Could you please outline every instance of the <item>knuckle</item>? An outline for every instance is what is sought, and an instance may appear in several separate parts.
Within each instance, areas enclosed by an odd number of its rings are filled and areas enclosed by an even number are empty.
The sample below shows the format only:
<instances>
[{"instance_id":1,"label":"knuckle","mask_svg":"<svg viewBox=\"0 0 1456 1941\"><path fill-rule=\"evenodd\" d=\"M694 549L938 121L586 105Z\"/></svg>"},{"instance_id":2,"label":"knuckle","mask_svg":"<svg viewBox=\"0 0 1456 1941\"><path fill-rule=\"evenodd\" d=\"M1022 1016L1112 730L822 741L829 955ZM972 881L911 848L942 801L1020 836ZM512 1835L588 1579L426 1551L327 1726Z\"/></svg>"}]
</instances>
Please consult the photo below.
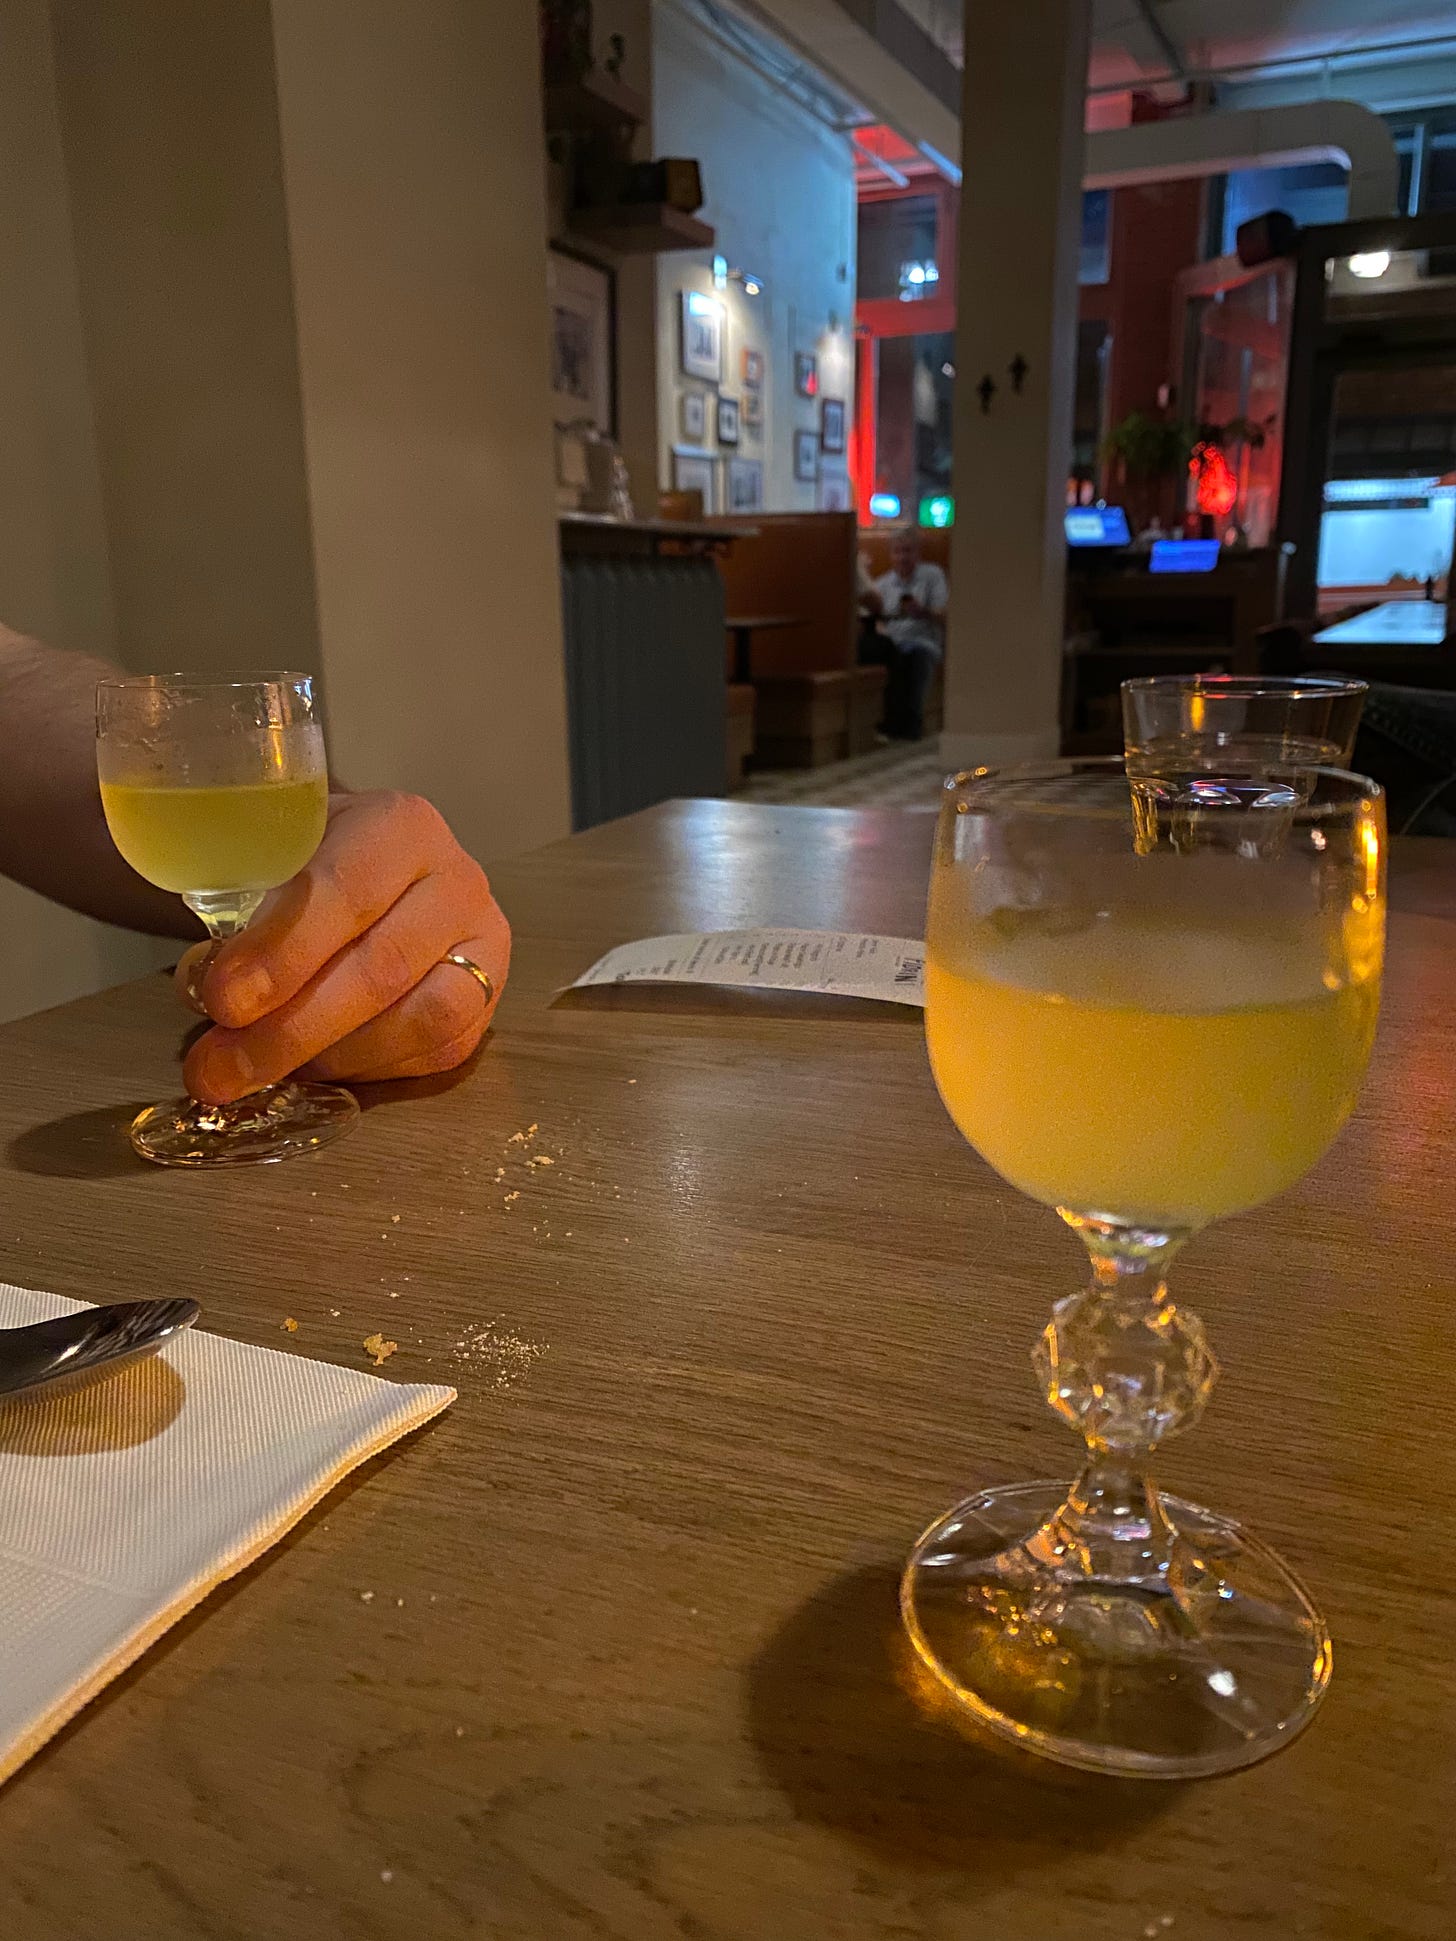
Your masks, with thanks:
<instances>
[{"instance_id":1,"label":"knuckle","mask_svg":"<svg viewBox=\"0 0 1456 1941\"><path fill-rule=\"evenodd\" d=\"M483 994L463 972L451 977L431 976L420 988L417 1022L420 1037L431 1047L451 1045L458 1039L465 1039L473 1029L478 1035L484 1024Z\"/></svg>"},{"instance_id":2,"label":"knuckle","mask_svg":"<svg viewBox=\"0 0 1456 1941\"><path fill-rule=\"evenodd\" d=\"M319 1048L300 1021L285 1016L271 1021L265 1026L236 1035L240 1041L245 1040L245 1056L262 1083L271 1083L297 1069Z\"/></svg>"},{"instance_id":3,"label":"knuckle","mask_svg":"<svg viewBox=\"0 0 1456 1941\"><path fill-rule=\"evenodd\" d=\"M412 988L417 976L414 964L403 940L389 929L379 928L369 940L367 949L363 952L359 975L364 994L376 1012L395 1002Z\"/></svg>"},{"instance_id":4,"label":"knuckle","mask_svg":"<svg viewBox=\"0 0 1456 1941\"><path fill-rule=\"evenodd\" d=\"M448 826L439 811L424 797L400 791L390 791L385 794L381 802L381 809L386 819L402 833L407 833L421 846L434 846L440 838L449 836Z\"/></svg>"}]
</instances>

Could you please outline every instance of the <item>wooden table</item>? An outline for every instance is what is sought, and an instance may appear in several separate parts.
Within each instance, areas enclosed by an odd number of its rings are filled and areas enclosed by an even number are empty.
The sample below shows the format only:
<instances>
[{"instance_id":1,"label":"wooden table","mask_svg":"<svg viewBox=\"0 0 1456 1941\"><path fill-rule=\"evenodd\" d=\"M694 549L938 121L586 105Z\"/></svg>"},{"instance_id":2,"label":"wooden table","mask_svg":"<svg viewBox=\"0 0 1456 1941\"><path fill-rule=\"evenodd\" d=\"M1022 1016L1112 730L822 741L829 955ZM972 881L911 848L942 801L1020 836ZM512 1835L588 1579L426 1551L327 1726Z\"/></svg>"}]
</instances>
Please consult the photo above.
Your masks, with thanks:
<instances>
[{"instance_id":1,"label":"wooden table","mask_svg":"<svg viewBox=\"0 0 1456 1941\"><path fill-rule=\"evenodd\" d=\"M1330 625L1313 635L1313 644L1345 646L1413 646L1440 647L1447 637L1448 611L1444 604L1425 600L1398 600L1381 603L1347 619Z\"/></svg>"},{"instance_id":2,"label":"wooden table","mask_svg":"<svg viewBox=\"0 0 1456 1941\"><path fill-rule=\"evenodd\" d=\"M258 1343L363 1366L361 1339L381 1326L403 1344L388 1372L457 1383L458 1405L330 1498L278 1551L206 1602L0 1793L0 1933L9 1941L604 1941L1291 1941L1448 1941L1455 1929L1452 1627L1452 1150L1456 1135L1456 845L1407 844L1397 891L1384 1036L1356 1128L1286 1200L1201 1237L1178 1279L1211 1328L1226 1371L1206 1424L1169 1453L1169 1480L1255 1522L1307 1574L1334 1625L1338 1669L1323 1717L1279 1759L1228 1780L1174 1789L1018 1767L969 1745L903 1683L894 1585L909 1540L960 1492L1006 1478L1068 1472L1074 1444L1037 1402L1026 1354L1051 1301L1082 1274L1073 1237L998 1181L959 1141L932 1092L914 1016L631 992L552 1009L549 996L612 942L681 928L780 921L916 932L931 824L927 815L694 803L596 830L498 872L518 932L517 963L495 1038L466 1082L375 1097L352 1139L305 1162L209 1177L146 1170L123 1145L125 1114L171 1081L180 1020L161 978L62 1008L0 1032L0 1274L82 1298L196 1290L215 1328Z\"/></svg>"},{"instance_id":3,"label":"wooden table","mask_svg":"<svg viewBox=\"0 0 1456 1941\"><path fill-rule=\"evenodd\" d=\"M740 685L752 682L752 642L755 631L780 630L804 624L801 616L797 615L775 613L729 616L725 621L725 627L734 639L734 681Z\"/></svg>"}]
</instances>

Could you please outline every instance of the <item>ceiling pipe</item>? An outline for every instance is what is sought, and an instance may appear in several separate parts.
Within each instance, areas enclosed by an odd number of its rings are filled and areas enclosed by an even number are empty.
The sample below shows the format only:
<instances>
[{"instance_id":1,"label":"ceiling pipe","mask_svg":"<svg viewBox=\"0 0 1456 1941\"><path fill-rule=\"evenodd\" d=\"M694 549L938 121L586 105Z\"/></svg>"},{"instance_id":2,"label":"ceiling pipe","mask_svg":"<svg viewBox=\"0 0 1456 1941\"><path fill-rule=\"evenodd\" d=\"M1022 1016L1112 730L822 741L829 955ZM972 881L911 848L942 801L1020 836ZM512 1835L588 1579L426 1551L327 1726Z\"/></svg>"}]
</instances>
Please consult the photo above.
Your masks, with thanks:
<instances>
[{"instance_id":1,"label":"ceiling pipe","mask_svg":"<svg viewBox=\"0 0 1456 1941\"><path fill-rule=\"evenodd\" d=\"M1183 54L1156 14L1151 0L1135 0L1136 8L1149 35L1157 46L1171 72L1165 79L1187 86L1189 81Z\"/></svg>"},{"instance_id":2,"label":"ceiling pipe","mask_svg":"<svg viewBox=\"0 0 1456 1941\"><path fill-rule=\"evenodd\" d=\"M1377 114L1350 101L1322 100L1268 108L1194 114L1090 133L1085 139L1084 187L1134 186L1156 181L1223 174L1228 171L1332 159L1349 169L1349 219L1394 215L1398 208L1399 162L1391 133Z\"/></svg>"},{"instance_id":3,"label":"ceiling pipe","mask_svg":"<svg viewBox=\"0 0 1456 1941\"><path fill-rule=\"evenodd\" d=\"M1254 80L1301 71L1317 74L1349 67L1380 66L1384 56L1391 56L1393 64L1403 56L1414 60L1435 52L1450 53L1456 50L1456 34L1446 34L1413 40L1381 42L1331 50L1317 54L1276 56L1257 61L1151 75L1097 85L1088 89L1088 99L1107 98L1158 87L1246 79Z\"/></svg>"},{"instance_id":4,"label":"ceiling pipe","mask_svg":"<svg viewBox=\"0 0 1456 1941\"><path fill-rule=\"evenodd\" d=\"M850 145L859 159L885 177L895 186L902 189L908 187L910 179L905 173L874 152L851 133L849 137Z\"/></svg>"}]
</instances>

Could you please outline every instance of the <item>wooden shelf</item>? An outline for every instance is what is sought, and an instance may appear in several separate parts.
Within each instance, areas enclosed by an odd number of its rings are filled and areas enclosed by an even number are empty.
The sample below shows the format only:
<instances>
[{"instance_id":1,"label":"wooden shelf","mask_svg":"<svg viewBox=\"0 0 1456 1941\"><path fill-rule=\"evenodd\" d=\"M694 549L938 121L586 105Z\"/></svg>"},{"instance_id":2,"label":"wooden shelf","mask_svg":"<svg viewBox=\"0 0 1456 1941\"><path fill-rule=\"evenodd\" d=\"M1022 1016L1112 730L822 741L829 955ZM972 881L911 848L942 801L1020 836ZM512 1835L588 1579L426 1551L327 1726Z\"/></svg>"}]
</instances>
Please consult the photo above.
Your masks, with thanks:
<instances>
[{"instance_id":1,"label":"wooden shelf","mask_svg":"<svg viewBox=\"0 0 1456 1941\"><path fill-rule=\"evenodd\" d=\"M592 70L578 80L546 85L544 92L546 134L610 130L642 123L648 117L645 98L603 70Z\"/></svg>"},{"instance_id":2,"label":"wooden shelf","mask_svg":"<svg viewBox=\"0 0 1456 1941\"><path fill-rule=\"evenodd\" d=\"M581 240L623 255L657 254L683 250L704 250L713 247L716 231L709 225L669 205L656 203L582 207L571 211L567 219L569 229Z\"/></svg>"}]
</instances>

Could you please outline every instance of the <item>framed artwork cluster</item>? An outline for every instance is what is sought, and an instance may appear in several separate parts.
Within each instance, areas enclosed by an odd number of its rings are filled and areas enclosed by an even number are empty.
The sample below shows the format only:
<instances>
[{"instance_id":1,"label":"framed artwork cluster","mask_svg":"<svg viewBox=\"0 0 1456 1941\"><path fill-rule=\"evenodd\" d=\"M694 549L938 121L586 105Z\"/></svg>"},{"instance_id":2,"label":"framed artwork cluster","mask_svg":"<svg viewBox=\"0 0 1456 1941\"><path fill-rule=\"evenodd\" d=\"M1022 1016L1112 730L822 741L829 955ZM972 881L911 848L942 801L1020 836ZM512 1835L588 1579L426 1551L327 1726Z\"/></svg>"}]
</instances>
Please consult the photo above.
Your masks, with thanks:
<instances>
[{"instance_id":1,"label":"framed artwork cluster","mask_svg":"<svg viewBox=\"0 0 1456 1941\"><path fill-rule=\"evenodd\" d=\"M717 296L688 288L678 293L679 365L685 384L678 391L676 432L682 441L672 448L672 485L675 490L700 492L705 514L740 514L763 510L765 462L753 449L766 435L767 353L756 345L742 344L730 353L725 307ZM823 395L817 352L800 350L792 354L795 397L809 401L811 423L792 429L792 469L795 482L815 487L815 504L822 510L852 510L852 492L847 470L848 406L844 398Z\"/></svg>"},{"instance_id":2,"label":"framed artwork cluster","mask_svg":"<svg viewBox=\"0 0 1456 1941\"><path fill-rule=\"evenodd\" d=\"M764 509L764 468L761 460L725 454L721 461L710 452L675 446L672 453L672 488L677 491L695 491L701 495L704 515L753 513Z\"/></svg>"},{"instance_id":3,"label":"framed artwork cluster","mask_svg":"<svg viewBox=\"0 0 1456 1941\"><path fill-rule=\"evenodd\" d=\"M801 426L793 434L793 475L796 482L816 486L815 502L818 510L852 510L853 496L846 465L847 443L847 405L844 399L822 394L817 354L801 350L794 353L794 386L796 397L818 402L817 427Z\"/></svg>"},{"instance_id":4,"label":"framed artwork cluster","mask_svg":"<svg viewBox=\"0 0 1456 1941\"><path fill-rule=\"evenodd\" d=\"M763 349L745 345L739 350L737 394L725 388L729 382L724 309L718 300L693 289L678 293L679 361L682 376L712 388L682 388L677 396L677 431L683 443L672 448L672 489L700 492L705 514L754 512L763 508L764 470L762 460L739 453L745 438L757 442L763 437L767 361Z\"/></svg>"}]
</instances>

